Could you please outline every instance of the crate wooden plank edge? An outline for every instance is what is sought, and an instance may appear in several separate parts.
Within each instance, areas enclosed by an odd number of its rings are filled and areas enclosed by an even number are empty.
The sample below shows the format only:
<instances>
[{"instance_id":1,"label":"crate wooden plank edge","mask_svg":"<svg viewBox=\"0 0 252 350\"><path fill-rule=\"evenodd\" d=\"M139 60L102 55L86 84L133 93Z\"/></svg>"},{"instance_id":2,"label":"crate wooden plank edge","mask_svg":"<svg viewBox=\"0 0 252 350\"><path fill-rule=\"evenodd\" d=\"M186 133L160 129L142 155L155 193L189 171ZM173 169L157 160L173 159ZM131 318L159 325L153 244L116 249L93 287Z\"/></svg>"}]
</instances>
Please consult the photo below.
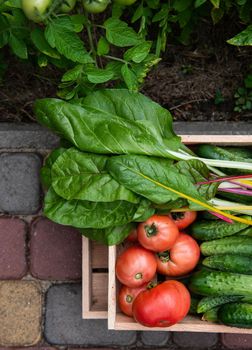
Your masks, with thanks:
<instances>
[{"instance_id":1,"label":"crate wooden plank edge","mask_svg":"<svg viewBox=\"0 0 252 350\"><path fill-rule=\"evenodd\" d=\"M181 136L181 138L182 142L188 145L198 144L209 143L218 145L222 145L237 146L246 144L246 146L251 145L252 145L252 135L226 135L228 134L222 135L218 134L214 135L205 134L197 135L184 134L179 136Z\"/></svg>"},{"instance_id":2,"label":"crate wooden plank edge","mask_svg":"<svg viewBox=\"0 0 252 350\"><path fill-rule=\"evenodd\" d=\"M92 276L91 253L91 243L89 239L83 236L82 239L82 319L108 319L108 310L103 310L97 311L91 309L92 299ZM106 286L103 287L106 288Z\"/></svg>"}]
</instances>

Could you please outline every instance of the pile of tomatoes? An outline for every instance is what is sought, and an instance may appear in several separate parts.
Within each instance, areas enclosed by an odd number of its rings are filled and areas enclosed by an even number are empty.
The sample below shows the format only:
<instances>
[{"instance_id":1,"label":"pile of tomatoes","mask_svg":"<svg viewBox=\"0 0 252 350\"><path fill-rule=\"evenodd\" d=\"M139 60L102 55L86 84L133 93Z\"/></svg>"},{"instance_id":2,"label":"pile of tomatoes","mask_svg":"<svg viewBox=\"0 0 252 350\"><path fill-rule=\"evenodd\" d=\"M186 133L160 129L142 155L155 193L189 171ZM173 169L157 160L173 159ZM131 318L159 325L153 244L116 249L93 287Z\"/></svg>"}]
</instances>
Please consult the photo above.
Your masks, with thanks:
<instances>
[{"instance_id":1,"label":"pile of tomatoes","mask_svg":"<svg viewBox=\"0 0 252 350\"><path fill-rule=\"evenodd\" d=\"M145 326L152 327L168 327L182 320L187 314L190 308L190 295L185 285L173 277L184 276L193 270L199 261L200 255L200 249L196 241L189 235L181 231L191 224L196 218L196 212L187 212L179 215L179 213L165 216L154 215L144 222L140 223L136 229L131 233L127 239L126 248L118 257L116 263L116 276L122 285L119 292L118 301L121 311L128 316L132 316L138 322ZM156 283L158 274L164 275L166 280L160 283Z\"/></svg>"}]
</instances>

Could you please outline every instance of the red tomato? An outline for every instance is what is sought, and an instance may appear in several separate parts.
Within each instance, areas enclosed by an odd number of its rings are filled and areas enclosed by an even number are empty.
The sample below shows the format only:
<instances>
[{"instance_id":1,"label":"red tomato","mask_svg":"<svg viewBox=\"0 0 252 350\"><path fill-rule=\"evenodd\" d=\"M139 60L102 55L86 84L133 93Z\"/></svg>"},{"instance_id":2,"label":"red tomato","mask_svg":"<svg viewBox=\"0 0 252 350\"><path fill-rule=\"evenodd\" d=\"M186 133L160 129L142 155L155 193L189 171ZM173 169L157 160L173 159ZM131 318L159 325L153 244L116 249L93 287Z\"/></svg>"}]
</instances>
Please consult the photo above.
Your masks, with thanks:
<instances>
[{"instance_id":1,"label":"red tomato","mask_svg":"<svg viewBox=\"0 0 252 350\"><path fill-rule=\"evenodd\" d=\"M161 252L167 250L171 248L175 242L179 234L179 230L173 221L169 216L162 216L154 215L144 222L139 224L137 230L138 236L138 240L141 245L147 249L157 252Z\"/></svg>"},{"instance_id":2,"label":"red tomato","mask_svg":"<svg viewBox=\"0 0 252 350\"><path fill-rule=\"evenodd\" d=\"M197 214L197 212L195 211L188 211L184 212L171 212L169 216L171 217L177 226L179 230L183 229L187 227L196 220Z\"/></svg>"},{"instance_id":3,"label":"red tomato","mask_svg":"<svg viewBox=\"0 0 252 350\"><path fill-rule=\"evenodd\" d=\"M132 230L129 235L126 239L128 242L137 242L137 230L136 228Z\"/></svg>"},{"instance_id":4,"label":"red tomato","mask_svg":"<svg viewBox=\"0 0 252 350\"><path fill-rule=\"evenodd\" d=\"M198 262L200 257L200 250L199 246L196 241L189 235L181 232L175 243L172 247L170 251L167 251L157 254L157 271L162 274L170 276L182 276L189 272L190 272L194 269Z\"/></svg>"},{"instance_id":5,"label":"red tomato","mask_svg":"<svg viewBox=\"0 0 252 350\"><path fill-rule=\"evenodd\" d=\"M180 282L171 280L162 283L152 288L142 292L136 297L133 303L133 316L136 321L147 327L168 327L182 320L188 313L190 306L190 294L184 285Z\"/></svg>"},{"instance_id":6,"label":"red tomato","mask_svg":"<svg viewBox=\"0 0 252 350\"><path fill-rule=\"evenodd\" d=\"M144 284L143 286L136 288L130 288L124 285L121 288L119 292L118 298L118 302L120 310L125 314L129 316L131 316L133 315L132 310L133 301L134 301L137 295L141 292L145 290L148 285L149 284Z\"/></svg>"},{"instance_id":7,"label":"red tomato","mask_svg":"<svg viewBox=\"0 0 252 350\"><path fill-rule=\"evenodd\" d=\"M129 287L133 288L141 286L146 283L150 281L154 276L156 272L157 264L156 258L154 254L140 246L131 246L124 251L118 258L116 262L116 275L119 281L123 284Z\"/></svg>"}]
</instances>

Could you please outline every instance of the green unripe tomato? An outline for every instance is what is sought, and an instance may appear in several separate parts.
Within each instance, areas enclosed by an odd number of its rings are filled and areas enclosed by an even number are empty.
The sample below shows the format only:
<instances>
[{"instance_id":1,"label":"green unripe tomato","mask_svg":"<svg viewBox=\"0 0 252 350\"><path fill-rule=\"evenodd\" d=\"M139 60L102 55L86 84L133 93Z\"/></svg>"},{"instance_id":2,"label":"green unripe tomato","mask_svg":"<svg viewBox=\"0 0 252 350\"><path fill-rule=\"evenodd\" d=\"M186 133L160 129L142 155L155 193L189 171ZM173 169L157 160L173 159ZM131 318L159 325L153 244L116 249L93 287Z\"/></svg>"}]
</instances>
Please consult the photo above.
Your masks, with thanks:
<instances>
[{"instance_id":1,"label":"green unripe tomato","mask_svg":"<svg viewBox=\"0 0 252 350\"><path fill-rule=\"evenodd\" d=\"M21 4L23 12L25 13L26 17L34 22L38 23L42 21L43 16L51 5L52 4L52 0L21 0Z\"/></svg>"},{"instance_id":2,"label":"green unripe tomato","mask_svg":"<svg viewBox=\"0 0 252 350\"><path fill-rule=\"evenodd\" d=\"M87 12L96 14L99 13L103 12L107 7L110 2L110 0L83 0L82 3L84 8Z\"/></svg>"},{"instance_id":3,"label":"green unripe tomato","mask_svg":"<svg viewBox=\"0 0 252 350\"><path fill-rule=\"evenodd\" d=\"M138 0L114 0L115 3L125 6L129 6L136 2Z\"/></svg>"},{"instance_id":4,"label":"green unripe tomato","mask_svg":"<svg viewBox=\"0 0 252 350\"><path fill-rule=\"evenodd\" d=\"M72 11L76 4L76 0L64 0L62 5L60 7L60 12L64 13L68 13L68 12Z\"/></svg>"}]
</instances>

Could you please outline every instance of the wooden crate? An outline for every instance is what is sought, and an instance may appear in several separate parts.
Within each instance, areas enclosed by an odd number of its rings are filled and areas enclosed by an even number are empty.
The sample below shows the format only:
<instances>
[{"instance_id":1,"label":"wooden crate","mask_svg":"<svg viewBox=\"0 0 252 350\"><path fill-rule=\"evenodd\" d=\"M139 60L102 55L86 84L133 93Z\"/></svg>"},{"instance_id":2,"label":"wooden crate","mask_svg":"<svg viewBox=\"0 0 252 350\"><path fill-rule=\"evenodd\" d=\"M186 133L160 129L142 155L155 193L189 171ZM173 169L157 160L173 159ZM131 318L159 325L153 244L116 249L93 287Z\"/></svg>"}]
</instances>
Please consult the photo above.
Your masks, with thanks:
<instances>
[{"instance_id":1,"label":"wooden crate","mask_svg":"<svg viewBox=\"0 0 252 350\"><path fill-rule=\"evenodd\" d=\"M108 247L91 241L83 236L82 241L82 253L83 257L82 262L82 317L86 319L106 319L108 316Z\"/></svg>"},{"instance_id":2,"label":"wooden crate","mask_svg":"<svg viewBox=\"0 0 252 350\"><path fill-rule=\"evenodd\" d=\"M102 247L94 243L90 243L88 239L83 238L83 318L108 318L108 328L116 330L130 330L167 331L209 332L228 333L237 333L252 334L252 329L246 329L224 326L205 321L201 321L199 316L188 316L180 323L168 328L151 328L145 327L137 323L131 318L124 315L117 309L117 301L118 283L115 274L115 263L119 247L114 246L108 247ZM240 146L244 146L252 145L252 135L220 135L216 133L216 135L181 135L182 141L186 144L191 145L203 143L210 143L218 145ZM104 260L108 250L109 260L108 266L109 274L105 276L108 280L108 288L105 284L105 280L100 277L98 283L95 270L93 257L94 251L99 249L103 252L100 253L103 264L98 266L107 266ZM108 299L106 304L105 295Z\"/></svg>"}]
</instances>

